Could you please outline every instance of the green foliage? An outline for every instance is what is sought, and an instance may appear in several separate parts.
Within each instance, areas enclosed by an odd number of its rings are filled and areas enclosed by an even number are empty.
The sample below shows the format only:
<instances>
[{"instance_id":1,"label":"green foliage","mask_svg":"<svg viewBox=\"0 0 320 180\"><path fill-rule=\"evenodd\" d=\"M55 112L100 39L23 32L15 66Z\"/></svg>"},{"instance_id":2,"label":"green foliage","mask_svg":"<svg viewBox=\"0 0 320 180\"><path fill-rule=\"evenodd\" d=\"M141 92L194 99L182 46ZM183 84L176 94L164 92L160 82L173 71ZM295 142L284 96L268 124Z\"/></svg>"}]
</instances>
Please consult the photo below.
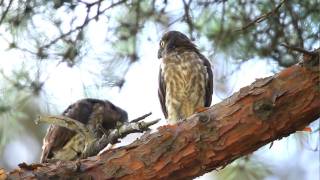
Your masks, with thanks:
<instances>
[{"instance_id":1,"label":"green foliage","mask_svg":"<svg viewBox=\"0 0 320 180\"><path fill-rule=\"evenodd\" d=\"M294 58L298 55L293 52L289 52L284 48L280 46L282 43L304 48L311 49L316 46L316 34L319 34L318 24L320 21L316 7L320 6L319 2L314 0L308 1L242 1L235 0L226 2L216 8L208 8L199 15L196 19L196 27L210 39L214 41L214 46L218 46L221 50L229 53L235 58L244 60L252 58L254 56L259 56L263 58L270 58L279 63L279 65L287 67L295 63ZM282 2L284 3L280 6Z\"/></svg>"},{"instance_id":2,"label":"green foliage","mask_svg":"<svg viewBox=\"0 0 320 180\"><path fill-rule=\"evenodd\" d=\"M0 150L2 150L3 146L9 141L24 131L33 130L29 127L35 127L33 122L36 116L40 114L40 108L38 103L33 103L42 91L43 83L38 79L39 75L36 70L36 73L31 73L26 65L22 64L21 67L16 67L9 75L4 72L2 68L0 71L1 76L0 79L0 132ZM42 132L38 131L30 131L33 133Z\"/></svg>"},{"instance_id":3,"label":"green foliage","mask_svg":"<svg viewBox=\"0 0 320 180\"><path fill-rule=\"evenodd\" d=\"M170 4L166 1L139 1L135 0L131 1L120 0L114 2L97 0L92 2L72 0L38 1L39 0L17 1L10 0L1 4L2 17L4 21L0 22L6 31L0 34L8 43L9 49L19 49L32 55L32 59L47 60L56 60L67 63L71 67L88 57L95 52L86 53L87 50L94 51L90 46L90 35L85 30L91 26L92 22L108 24L105 37L100 37L106 39L106 51L113 60L117 57L125 58L128 62L128 66L139 59L139 44L145 36L141 36L141 32L145 29L150 22L167 28L173 24L186 24L191 34L198 33L208 38L217 51L222 51L238 60L247 60L257 56L273 60L286 67L296 63L295 59L296 53L290 51L279 45L283 43L310 49L316 47L319 31L318 24L320 20L317 10L320 4L317 0L303 1L272 0L246 1L239 0L198 2L192 1L185 4L176 5Z\"/></svg>"},{"instance_id":4,"label":"green foliage","mask_svg":"<svg viewBox=\"0 0 320 180\"><path fill-rule=\"evenodd\" d=\"M26 117L26 114L22 111L21 110L22 106L25 104L29 97L20 92L15 89L9 88L7 89L3 88L1 89L0 100L0 122L1 120L0 127L0 149L2 149L5 144L12 138L14 138L18 133L16 132L20 132L24 129L23 128L19 122L19 119L22 119Z\"/></svg>"}]
</instances>

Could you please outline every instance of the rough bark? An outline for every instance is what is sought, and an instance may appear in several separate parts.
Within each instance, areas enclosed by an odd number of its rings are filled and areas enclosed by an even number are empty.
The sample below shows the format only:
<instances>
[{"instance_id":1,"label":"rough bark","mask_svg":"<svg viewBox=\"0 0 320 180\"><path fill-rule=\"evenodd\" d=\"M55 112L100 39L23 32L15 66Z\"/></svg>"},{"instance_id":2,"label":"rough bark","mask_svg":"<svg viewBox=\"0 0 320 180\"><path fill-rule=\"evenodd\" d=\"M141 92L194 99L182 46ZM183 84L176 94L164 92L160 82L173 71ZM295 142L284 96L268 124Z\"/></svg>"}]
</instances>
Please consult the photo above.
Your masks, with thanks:
<instances>
[{"instance_id":1,"label":"rough bark","mask_svg":"<svg viewBox=\"0 0 320 180\"><path fill-rule=\"evenodd\" d=\"M31 165L21 164L19 168L9 173L8 178L17 179L22 177L31 179L36 178L42 179L55 178L98 179L190 179L228 164L238 158L254 151L266 144L289 135L306 126L320 116L320 85L319 56L304 55L304 63L290 67L271 77L259 79L249 86L245 87L222 102L213 106L209 110L191 116L185 121L176 125L161 126L156 133L146 134L138 140L127 146L107 151L98 156L78 161L59 162L51 164L35 164Z\"/></svg>"}]
</instances>

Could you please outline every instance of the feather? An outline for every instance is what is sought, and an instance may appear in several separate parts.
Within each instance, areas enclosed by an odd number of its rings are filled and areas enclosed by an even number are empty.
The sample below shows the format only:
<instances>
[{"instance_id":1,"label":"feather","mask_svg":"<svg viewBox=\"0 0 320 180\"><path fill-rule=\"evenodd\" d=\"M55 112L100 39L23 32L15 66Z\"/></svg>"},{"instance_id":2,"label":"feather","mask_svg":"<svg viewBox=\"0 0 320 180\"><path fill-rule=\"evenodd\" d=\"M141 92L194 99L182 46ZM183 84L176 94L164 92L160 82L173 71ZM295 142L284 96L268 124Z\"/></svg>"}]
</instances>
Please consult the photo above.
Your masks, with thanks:
<instances>
[{"instance_id":1,"label":"feather","mask_svg":"<svg viewBox=\"0 0 320 180\"><path fill-rule=\"evenodd\" d=\"M101 126L106 130L115 128L117 121L124 122L128 121L128 117L126 112L120 108L112 104L111 102L94 99L86 98L88 99L82 99L71 105L62 113L62 115L73 119L79 121L84 124L88 124L92 123L94 128L96 128L97 123L102 123ZM75 143L70 143L70 141L78 141L77 143L81 143L81 139L80 141L73 137L79 137L75 132L68 129L67 128L54 125L50 125L44 138L43 143L43 148L40 160L41 163L46 162L51 159L56 159L55 156L64 157L63 161L64 160L72 160L78 157L67 157L71 155L63 155L63 153L67 152L66 148L72 148L68 151L74 151L79 147L73 147ZM102 117L102 122L95 121L98 115ZM102 135L102 133L99 134Z\"/></svg>"}]
</instances>

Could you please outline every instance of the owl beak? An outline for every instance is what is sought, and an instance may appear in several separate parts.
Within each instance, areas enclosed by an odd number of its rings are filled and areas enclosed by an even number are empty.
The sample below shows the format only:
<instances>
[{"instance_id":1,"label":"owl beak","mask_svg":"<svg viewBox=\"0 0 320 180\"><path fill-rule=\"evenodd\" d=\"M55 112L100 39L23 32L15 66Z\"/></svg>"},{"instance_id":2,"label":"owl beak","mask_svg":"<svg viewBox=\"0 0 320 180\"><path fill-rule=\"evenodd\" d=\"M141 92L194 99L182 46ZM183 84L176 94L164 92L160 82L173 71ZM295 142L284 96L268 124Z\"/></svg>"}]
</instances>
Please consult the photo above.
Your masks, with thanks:
<instances>
[{"instance_id":1,"label":"owl beak","mask_svg":"<svg viewBox=\"0 0 320 180\"><path fill-rule=\"evenodd\" d=\"M158 51L158 59L162 58L162 51L164 50L160 49Z\"/></svg>"}]
</instances>

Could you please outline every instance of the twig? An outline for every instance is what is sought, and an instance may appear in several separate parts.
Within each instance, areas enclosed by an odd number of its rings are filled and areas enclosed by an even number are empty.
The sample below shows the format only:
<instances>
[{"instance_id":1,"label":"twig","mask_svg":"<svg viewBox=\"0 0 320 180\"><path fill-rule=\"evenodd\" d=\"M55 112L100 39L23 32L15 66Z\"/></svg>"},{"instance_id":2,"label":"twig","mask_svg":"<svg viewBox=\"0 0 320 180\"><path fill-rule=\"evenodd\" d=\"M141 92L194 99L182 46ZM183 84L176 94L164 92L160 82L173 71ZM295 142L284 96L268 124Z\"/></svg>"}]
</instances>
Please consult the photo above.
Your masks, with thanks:
<instances>
[{"instance_id":1,"label":"twig","mask_svg":"<svg viewBox=\"0 0 320 180\"><path fill-rule=\"evenodd\" d=\"M271 15L277 12L282 5L283 5L286 0L282 0L276 7L276 8L271 11L264 14L260 16L246 25L240 29L235 30L234 32L244 31L246 29L255 24L257 24L265 20Z\"/></svg>"},{"instance_id":2,"label":"twig","mask_svg":"<svg viewBox=\"0 0 320 180\"><path fill-rule=\"evenodd\" d=\"M111 131L109 135L104 134L100 139L94 142L86 148L82 154L81 158L84 158L92 156L97 154L102 150L109 144L113 144L117 143L119 139L123 138L129 134L134 133L141 133L147 130L149 130L149 127L155 124L161 120L157 119L149 122L132 122L125 124L121 125L119 129L115 129Z\"/></svg>"},{"instance_id":3,"label":"twig","mask_svg":"<svg viewBox=\"0 0 320 180\"><path fill-rule=\"evenodd\" d=\"M187 0L182 0L184 7L184 18L189 28L189 31L191 39L193 39L192 34L194 29L194 25L192 19L190 15L190 6L192 2L192 0L189 0L188 4L186 1Z\"/></svg>"},{"instance_id":4,"label":"twig","mask_svg":"<svg viewBox=\"0 0 320 180\"><path fill-rule=\"evenodd\" d=\"M4 11L0 20L0 23L1 25L6 16L12 4L13 0L10 0L8 5L5 11Z\"/></svg>"},{"instance_id":5,"label":"twig","mask_svg":"<svg viewBox=\"0 0 320 180\"><path fill-rule=\"evenodd\" d=\"M317 52L314 52L303 49L303 48L291 46L283 43L279 45L283 46L288 49L291 50L299 52L305 54L312 56L318 55L317 54Z\"/></svg>"},{"instance_id":6,"label":"twig","mask_svg":"<svg viewBox=\"0 0 320 180\"><path fill-rule=\"evenodd\" d=\"M99 0L98 3L97 11L96 20L97 22L99 19L99 15L97 14L99 14L102 1L103 0Z\"/></svg>"},{"instance_id":7,"label":"twig","mask_svg":"<svg viewBox=\"0 0 320 180\"><path fill-rule=\"evenodd\" d=\"M94 16L90 18L86 18L82 24L82 25L77 26L76 28L72 29L66 33L62 34L58 37L54 39L50 42L42 47L44 48L48 48L52 45L54 44L61 39L69 35L78 30L82 29L91 21L96 19L96 17L102 14L109 9L110 9L116 6L126 2L128 0L122 0L112 4L104 9L100 11ZM87 6L90 7L92 6Z\"/></svg>"},{"instance_id":8,"label":"twig","mask_svg":"<svg viewBox=\"0 0 320 180\"><path fill-rule=\"evenodd\" d=\"M174 24L179 21L183 19L184 15L180 17L179 17L171 22L168 23L168 27L172 26Z\"/></svg>"},{"instance_id":9,"label":"twig","mask_svg":"<svg viewBox=\"0 0 320 180\"><path fill-rule=\"evenodd\" d=\"M299 28L298 19L299 19L298 15L294 12L293 7L292 8L290 1L289 3L285 3L285 7L286 7L291 17L291 21L295 30L296 30L297 35L299 42L299 46L302 47L303 47L304 41L302 35L302 31L300 27Z\"/></svg>"},{"instance_id":10,"label":"twig","mask_svg":"<svg viewBox=\"0 0 320 180\"><path fill-rule=\"evenodd\" d=\"M137 122L143 119L144 119L152 114L152 112L150 112L137 118L130 121L131 122Z\"/></svg>"}]
</instances>

